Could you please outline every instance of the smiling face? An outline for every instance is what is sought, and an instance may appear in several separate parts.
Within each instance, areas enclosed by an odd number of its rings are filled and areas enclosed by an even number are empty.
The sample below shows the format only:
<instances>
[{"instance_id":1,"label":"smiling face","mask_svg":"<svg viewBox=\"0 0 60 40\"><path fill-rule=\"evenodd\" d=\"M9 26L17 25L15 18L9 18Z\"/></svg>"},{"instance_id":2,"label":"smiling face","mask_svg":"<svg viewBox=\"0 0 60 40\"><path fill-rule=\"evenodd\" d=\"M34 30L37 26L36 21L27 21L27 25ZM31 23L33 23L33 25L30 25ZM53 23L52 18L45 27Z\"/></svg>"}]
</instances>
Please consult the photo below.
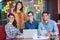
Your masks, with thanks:
<instances>
[{"instance_id":1,"label":"smiling face","mask_svg":"<svg viewBox=\"0 0 60 40\"><path fill-rule=\"evenodd\" d=\"M14 21L14 17L15 16L11 15L8 17L9 21L9 22L13 22Z\"/></svg>"},{"instance_id":2,"label":"smiling face","mask_svg":"<svg viewBox=\"0 0 60 40\"><path fill-rule=\"evenodd\" d=\"M34 18L32 13L30 13L28 14L29 20L33 20L33 18Z\"/></svg>"},{"instance_id":3,"label":"smiling face","mask_svg":"<svg viewBox=\"0 0 60 40\"><path fill-rule=\"evenodd\" d=\"M17 9L20 10L22 7L21 3L18 3L17 5Z\"/></svg>"},{"instance_id":4,"label":"smiling face","mask_svg":"<svg viewBox=\"0 0 60 40\"><path fill-rule=\"evenodd\" d=\"M42 16L43 21L47 21L48 19L48 14L46 13L45 12Z\"/></svg>"}]
</instances>

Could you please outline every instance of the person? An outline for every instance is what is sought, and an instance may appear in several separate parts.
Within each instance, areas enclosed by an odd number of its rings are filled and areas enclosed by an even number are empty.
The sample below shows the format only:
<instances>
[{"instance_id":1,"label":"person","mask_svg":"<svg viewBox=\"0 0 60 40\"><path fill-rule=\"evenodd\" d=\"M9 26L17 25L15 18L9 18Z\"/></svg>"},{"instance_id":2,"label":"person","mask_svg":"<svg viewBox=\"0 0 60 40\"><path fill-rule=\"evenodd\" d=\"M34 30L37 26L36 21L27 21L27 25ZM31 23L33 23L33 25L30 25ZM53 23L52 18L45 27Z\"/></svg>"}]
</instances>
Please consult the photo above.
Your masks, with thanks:
<instances>
[{"instance_id":1,"label":"person","mask_svg":"<svg viewBox=\"0 0 60 40\"><path fill-rule=\"evenodd\" d=\"M55 21L48 18L50 17L48 17L49 13L45 11L42 13L42 19L43 19L41 23L40 21L38 28L38 32L40 35L49 36L51 38L49 40L53 39L51 40L55 39L53 40L59 40L58 35L59 34L57 26ZM44 30L44 31L43 32L43 30Z\"/></svg>"},{"instance_id":2,"label":"person","mask_svg":"<svg viewBox=\"0 0 60 40\"><path fill-rule=\"evenodd\" d=\"M20 38L20 34L19 27L18 29L16 22L15 17L11 12L8 16L8 22L5 26L6 35L8 35L6 37L10 39L11 37L11 39L16 38Z\"/></svg>"},{"instance_id":3,"label":"person","mask_svg":"<svg viewBox=\"0 0 60 40\"><path fill-rule=\"evenodd\" d=\"M13 13L15 17L15 19L17 23L18 28L19 28L21 33L23 33L24 26L24 22L25 22L27 18L23 10L23 6L22 2L18 1L16 4L15 9Z\"/></svg>"},{"instance_id":4,"label":"person","mask_svg":"<svg viewBox=\"0 0 60 40\"><path fill-rule=\"evenodd\" d=\"M28 14L28 21L25 22L25 29L37 29L38 27L38 22L34 19L34 15L32 11L29 11Z\"/></svg>"}]
</instances>

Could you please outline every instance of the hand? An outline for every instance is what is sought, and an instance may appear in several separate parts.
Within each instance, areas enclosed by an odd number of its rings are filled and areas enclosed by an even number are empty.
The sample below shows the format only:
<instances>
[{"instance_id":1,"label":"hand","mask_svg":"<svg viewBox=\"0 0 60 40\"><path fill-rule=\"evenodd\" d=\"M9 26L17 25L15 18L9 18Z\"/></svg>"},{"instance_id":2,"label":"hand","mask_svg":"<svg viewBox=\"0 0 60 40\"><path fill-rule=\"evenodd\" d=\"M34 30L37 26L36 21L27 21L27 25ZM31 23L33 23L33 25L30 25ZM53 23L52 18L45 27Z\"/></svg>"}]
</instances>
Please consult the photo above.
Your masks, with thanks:
<instances>
[{"instance_id":1,"label":"hand","mask_svg":"<svg viewBox=\"0 0 60 40\"><path fill-rule=\"evenodd\" d=\"M55 34L56 33L50 32L50 33L53 37Z\"/></svg>"},{"instance_id":2,"label":"hand","mask_svg":"<svg viewBox=\"0 0 60 40\"><path fill-rule=\"evenodd\" d=\"M49 33L45 34L50 37L52 35Z\"/></svg>"},{"instance_id":3,"label":"hand","mask_svg":"<svg viewBox=\"0 0 60 40\"><path fill-rule=\"evenodd\" d=\"M17 35L16 38L20 38L20 35Z\"/></svg>"}]
</instances>

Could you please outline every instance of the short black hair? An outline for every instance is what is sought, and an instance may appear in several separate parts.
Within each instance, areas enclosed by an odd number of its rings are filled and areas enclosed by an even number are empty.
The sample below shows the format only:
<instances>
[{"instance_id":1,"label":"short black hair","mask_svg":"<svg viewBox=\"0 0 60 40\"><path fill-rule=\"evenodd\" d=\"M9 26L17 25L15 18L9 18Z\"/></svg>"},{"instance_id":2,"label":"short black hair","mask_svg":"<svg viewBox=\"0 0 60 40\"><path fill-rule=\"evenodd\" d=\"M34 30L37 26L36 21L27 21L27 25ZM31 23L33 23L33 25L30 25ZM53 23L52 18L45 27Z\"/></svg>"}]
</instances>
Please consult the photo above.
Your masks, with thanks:
<instances>
[{"instance_id":1,"label":"short black hair","mask_svg":"<svg viewBox=\"0 0 60 40\"><path fill-rule=\"evenodd\" d=\"M30 14L34 15L35 14L31 11L29 11L28 14L32 13Z\"/></svg>"},{"instance_id":2,"label":"short black hair","mask_svg":"<svg viewBox=\"0 0 60 40\"><path fill-rule=\"evenodd\" d=\"M42 17L44 13L45 14L49 15L50 14L46 11L44 11L43 10Z\"/></svg>"}]
</instances>

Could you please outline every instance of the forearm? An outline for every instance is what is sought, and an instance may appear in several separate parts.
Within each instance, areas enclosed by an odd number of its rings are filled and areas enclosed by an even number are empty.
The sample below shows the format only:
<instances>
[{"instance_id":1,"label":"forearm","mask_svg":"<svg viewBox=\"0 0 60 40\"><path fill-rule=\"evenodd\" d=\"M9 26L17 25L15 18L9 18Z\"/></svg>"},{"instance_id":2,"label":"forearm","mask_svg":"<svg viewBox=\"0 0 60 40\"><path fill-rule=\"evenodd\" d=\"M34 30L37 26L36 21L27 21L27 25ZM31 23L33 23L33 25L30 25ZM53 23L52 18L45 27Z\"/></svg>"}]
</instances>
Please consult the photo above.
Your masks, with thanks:
<instances>
[{"instance_id":1,"label":"forearm","mask_svg":"<svg viewBox=\"0 0 60 40\"><path fill-rule=\"evenodd\" d=\"M50 32L50 33L51 36L55 36L59 34L55 32Z\"/></svg>"}]
</instances>

